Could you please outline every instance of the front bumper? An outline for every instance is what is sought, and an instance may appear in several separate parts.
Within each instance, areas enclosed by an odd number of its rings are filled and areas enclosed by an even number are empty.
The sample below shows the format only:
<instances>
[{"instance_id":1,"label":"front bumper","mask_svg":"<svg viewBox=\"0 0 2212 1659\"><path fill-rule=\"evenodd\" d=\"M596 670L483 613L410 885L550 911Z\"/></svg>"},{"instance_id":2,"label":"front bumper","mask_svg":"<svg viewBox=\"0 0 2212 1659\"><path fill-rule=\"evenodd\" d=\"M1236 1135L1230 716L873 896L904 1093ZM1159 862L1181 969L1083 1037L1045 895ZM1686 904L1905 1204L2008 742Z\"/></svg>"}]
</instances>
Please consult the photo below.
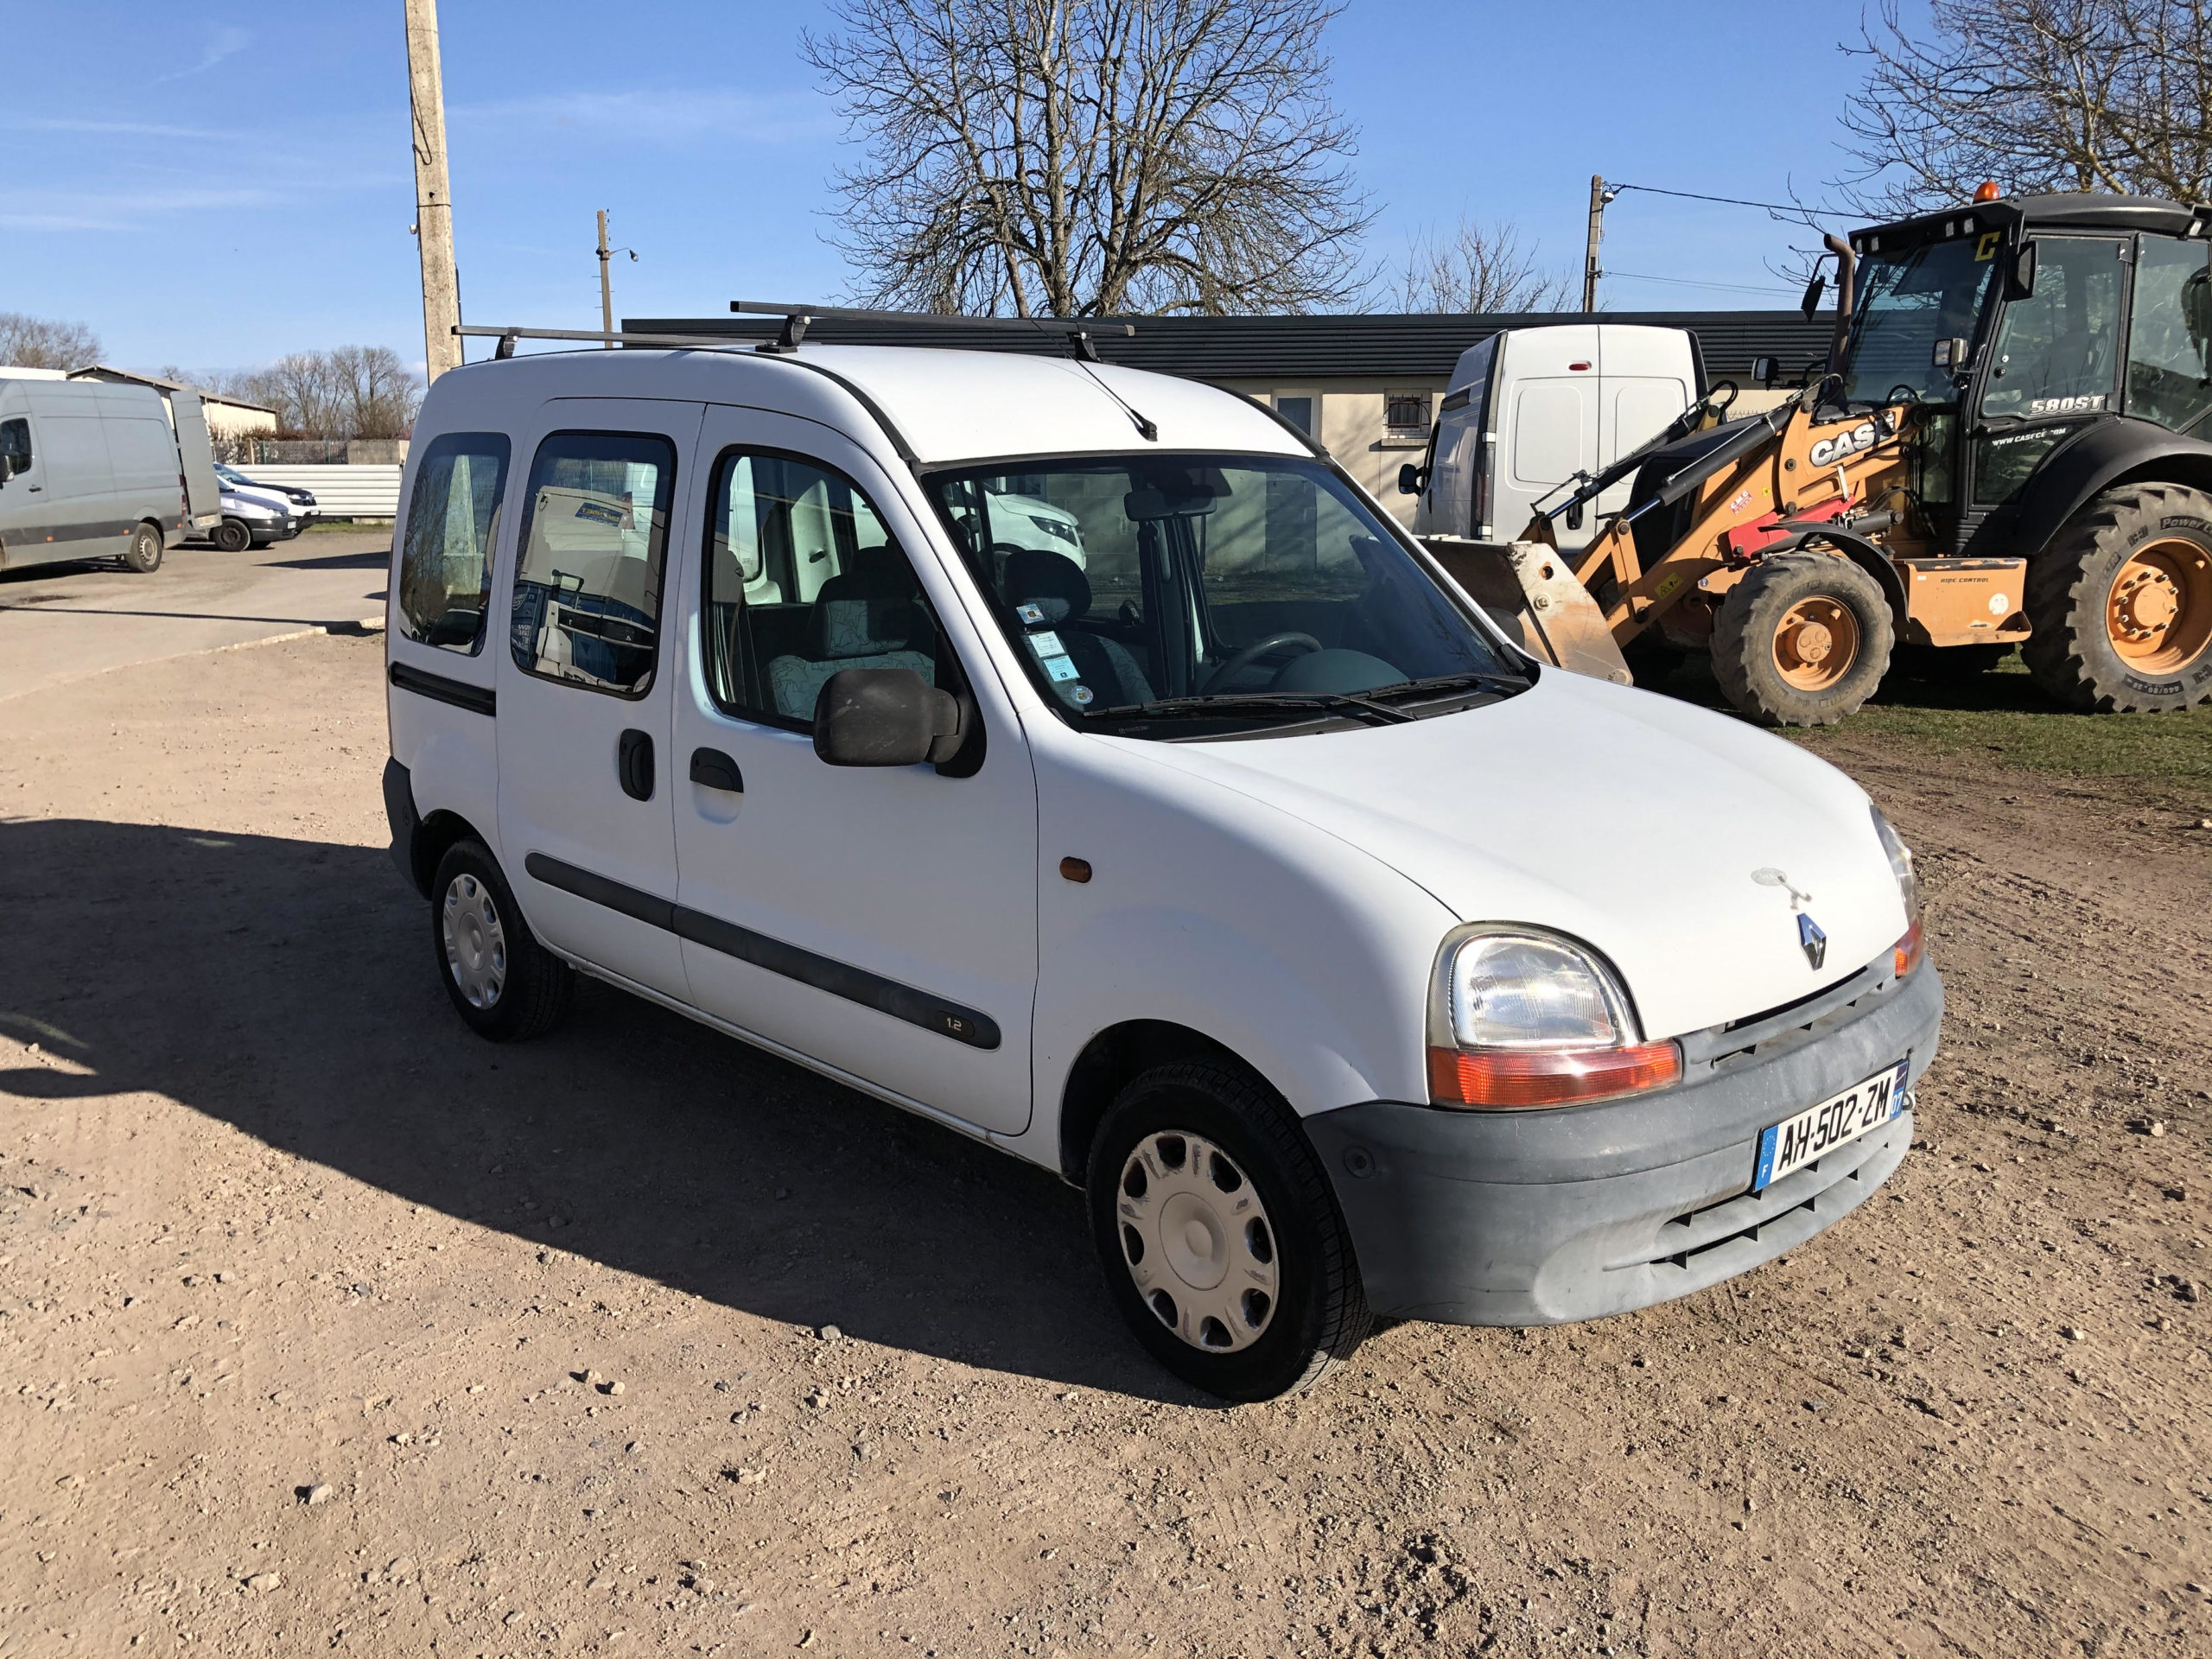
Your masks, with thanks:
<instances>
[{"instance_id":1,"label":"front bumper","mask_svg":"<svg viewBox=\"0 0 2212 1659\"><path fill-rule=\"evenodd\" d=\"M1750 1191L1760 1131L1908 1056L1915 1083L1935 1057L1943 1003L1942 982L1931 961L1901 982L1869 969L1803 1004L1683 1039L1686 1081L1667 1090L1584 1107L1524 1112L1472 1112L1390 1102L1366 1103L1312 1116L1305 1125L1330 1174L1350 1228L1370 1306L1378 1315L1470 1324L1524 1325L1579 1320L1631 1310L1703 1288L1799 1245L1861 1202L1898 1166L1914 1135L1911 1110L1755 1194Z\"/></svg>"}]
</instances>

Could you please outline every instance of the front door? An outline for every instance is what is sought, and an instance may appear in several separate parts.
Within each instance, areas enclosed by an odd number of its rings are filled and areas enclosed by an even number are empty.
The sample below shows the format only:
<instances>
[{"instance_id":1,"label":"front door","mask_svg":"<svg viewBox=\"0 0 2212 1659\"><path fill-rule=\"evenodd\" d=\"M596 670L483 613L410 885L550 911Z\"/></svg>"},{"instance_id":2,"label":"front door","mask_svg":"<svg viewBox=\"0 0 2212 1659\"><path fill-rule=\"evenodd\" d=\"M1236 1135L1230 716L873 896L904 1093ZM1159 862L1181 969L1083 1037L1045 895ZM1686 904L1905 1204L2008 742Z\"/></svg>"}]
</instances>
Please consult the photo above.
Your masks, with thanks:
<instances>
[{"instance_id":1,"label":"front door","mask_svg":"<svg viewBox=\"0 0 2212 1659\"><path fill-rule=\"evenodd\" d=\"M29 457L25 469L5 486L5 563L8 567L113 556L124 550L129 525L118 521L115 488L105 432L94 401L73 385L67 397L27 397L32 407L11 411L4 442Z\"/></svg>"},{"instance_id":2,"label":"front door","mask_svg":"<svg viewBox=\"0 0 2212 1659\"><path fill-rule=\"evenodd\" d=\"M888 479L859 448L816 423L755 410L709 407L691 486L698 558L682 602L686 639L670 754L686 967L696 1006L739 1027L906 1099L987 1129L1019 1133L1030 1116L1030 1019L1035 978L1036 806L1033 775L1018 728L996 696L975 697L986 741L981 768L832 768L816 756L811 734L817 697L832 674L850 668L906 668L950 690L966 685L957 629L939 623L961 611L950 578Z\"/></svg>"},{"instance_id":3,"label":"front door","mask_svg":"<svg viewBox=\"0 0 2212 1659\"><path fill-rule=\"evenodd\" d=\"M2125 282L2129 245L2126 238L2042 236L2034 239L2037 261L2032 296L2007 302L1982 377L1979 410L1970 449L1971 512L1977 515L2012 501L2047 454L2082 424L2117 407Z\"/></svg>"},{"instance_id":4,"label":"front door","mask_svg":"<svg viewBox=\"0 0 2212 1659\"><path fill-rule=\"evenodd\" d=\"M678 461L691 453L702 408L695 403L559 399L546 404L536 433L515 447L529 464L513 514L517 527L496 687L499 834L503 868L531 925L548 944L679 1001L688 994L671 915L677 885L671 800L683 784L669 754L671 686L663 598L671 536L680 534Z\"/></svg>"}]
</instances>

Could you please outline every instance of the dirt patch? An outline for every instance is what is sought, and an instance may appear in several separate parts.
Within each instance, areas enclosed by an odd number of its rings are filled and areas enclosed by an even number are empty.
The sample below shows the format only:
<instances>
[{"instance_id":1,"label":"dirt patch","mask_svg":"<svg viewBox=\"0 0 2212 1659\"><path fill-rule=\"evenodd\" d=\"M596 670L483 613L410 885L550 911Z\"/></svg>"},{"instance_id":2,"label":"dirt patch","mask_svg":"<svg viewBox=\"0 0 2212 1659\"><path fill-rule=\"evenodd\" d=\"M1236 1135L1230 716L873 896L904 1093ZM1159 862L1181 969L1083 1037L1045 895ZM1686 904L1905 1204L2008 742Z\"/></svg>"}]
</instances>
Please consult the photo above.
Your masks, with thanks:
<instances>
[{"instance_id":1,"label":"dirt patch","mask_svg":"<svg viewBox=\"0 0 2212 1659\"><path fill-rule=\"evenodd\" d=\"M1527 1332L1399 1325L1315 1395L1268 1408L1217 1410L1165 1380L1122 1333L1090 1262L1077 1198L1052 1179L599 986L553 1039L500 1051L465 1033L431 976L426 919L383 852L379 644L323 638L120 671L0 708L0 1654L700 1652L1193 1654L2191 1654L2212 1650L2207 1131L2212 1130L2212 835L2125 794L1840 737L1827 751L1862 776L1921 853L1951 1009L1945 1053L1921 1092L1924 1141L1882 1197L1783 1262L1679 1303L1596 1325Z\"/></svg>"}]
</instances>

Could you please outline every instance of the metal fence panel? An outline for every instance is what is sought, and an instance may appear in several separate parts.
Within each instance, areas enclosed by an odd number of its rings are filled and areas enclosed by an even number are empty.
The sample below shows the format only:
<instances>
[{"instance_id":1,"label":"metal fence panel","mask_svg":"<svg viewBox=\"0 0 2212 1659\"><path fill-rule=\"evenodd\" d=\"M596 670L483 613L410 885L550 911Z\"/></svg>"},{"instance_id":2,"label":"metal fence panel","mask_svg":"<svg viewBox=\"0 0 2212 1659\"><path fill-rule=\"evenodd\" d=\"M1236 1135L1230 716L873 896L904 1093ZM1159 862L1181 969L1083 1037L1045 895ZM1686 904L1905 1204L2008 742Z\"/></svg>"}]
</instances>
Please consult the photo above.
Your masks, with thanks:
<instances>
[{"instance_id":1,"label":"metal fence panel","mask_svg":"<svg viewBox=\"0 0 2212 1659\"><path fill-rule=\"evenodd\" d=\"M399 465L273 464L254 466L248 475L267 485L306 488L316 496L319 513L325 518L395 518L403 468Z\"/></svg>"}]
</instances>

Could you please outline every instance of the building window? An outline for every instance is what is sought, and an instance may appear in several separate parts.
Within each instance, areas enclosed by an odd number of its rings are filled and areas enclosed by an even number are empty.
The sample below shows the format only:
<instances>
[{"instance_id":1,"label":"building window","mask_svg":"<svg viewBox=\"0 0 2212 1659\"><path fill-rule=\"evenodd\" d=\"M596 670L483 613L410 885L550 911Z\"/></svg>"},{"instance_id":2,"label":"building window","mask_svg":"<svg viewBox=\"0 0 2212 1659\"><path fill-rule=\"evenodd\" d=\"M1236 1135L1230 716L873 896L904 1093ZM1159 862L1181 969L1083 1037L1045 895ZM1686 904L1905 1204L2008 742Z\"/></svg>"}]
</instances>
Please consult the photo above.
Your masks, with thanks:
<instances>
[{"instance_id":1,"label":"building window","mask_svg":"<svg viewBox=\"0 0 2212 1659\"><path fill-rule=\"evenodd\" d=\"M1273 404L1276 412L1283 419L1309 437L1318 439L1319 435L1320 397L1318 392L1305 391L1278 391L1274 394Z\"/></svg>"},{"instance_id":2,"label":"building window","mask_svg":"<svg viewBox=\"0 0 2212 1659\"><path fill-rule=\"evenodd\" d=\"M1431 424L1431 395L1427 391L1391 391L1385 394L1385 423L1390 438L1425 438Z\"/></svg>"}]
</instances>

